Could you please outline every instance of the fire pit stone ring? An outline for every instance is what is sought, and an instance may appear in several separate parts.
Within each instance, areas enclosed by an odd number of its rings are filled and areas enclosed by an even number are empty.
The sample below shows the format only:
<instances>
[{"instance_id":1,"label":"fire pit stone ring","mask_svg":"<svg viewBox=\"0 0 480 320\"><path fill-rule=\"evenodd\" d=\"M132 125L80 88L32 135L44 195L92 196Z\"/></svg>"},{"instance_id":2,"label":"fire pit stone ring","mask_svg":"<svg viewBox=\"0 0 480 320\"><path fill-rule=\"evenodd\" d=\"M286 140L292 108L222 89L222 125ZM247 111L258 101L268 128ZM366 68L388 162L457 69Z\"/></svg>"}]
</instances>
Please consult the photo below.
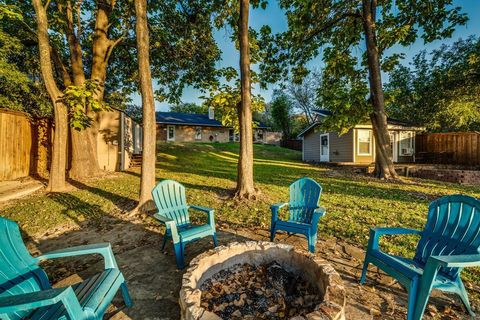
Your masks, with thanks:
<instances>
[{"instance_id":1,"label":"fire pit stone ring","mask_svg":"<svg viewBox=\"0 0 480 320\"><path fill-rule=\"evenodd\" d=\"M200 288L203 282L222 270L227 269L235 265L247 263L253 265L259 265L276 262L289 272L300 273L306 280L315 285L323 299L321 303L316 306L314 311L303 316L295 316L290 320L341 320L345 319L346 291L340 276L326 260L316 257L312 254L300 251L288 245L265 242L248 241L243 243L235 242L210 250L199 255L191 261L189 267L183 276L179 299L181 310L181 320L222 320L219 316L201 307L201 298L202 292Z\"/></svg>"}]
</instances>

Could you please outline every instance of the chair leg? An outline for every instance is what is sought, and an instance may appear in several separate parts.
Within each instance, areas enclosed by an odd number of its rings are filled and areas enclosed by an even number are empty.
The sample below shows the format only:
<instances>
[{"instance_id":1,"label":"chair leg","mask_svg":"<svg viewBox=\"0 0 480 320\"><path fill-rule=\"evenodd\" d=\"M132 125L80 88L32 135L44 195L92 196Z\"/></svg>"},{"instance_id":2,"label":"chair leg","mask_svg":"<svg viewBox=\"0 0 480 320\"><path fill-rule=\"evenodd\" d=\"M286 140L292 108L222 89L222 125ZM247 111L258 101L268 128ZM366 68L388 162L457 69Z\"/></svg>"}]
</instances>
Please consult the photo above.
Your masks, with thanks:
<instances>
[{"instance_id":1,"label":"chair leg","mask_svg":"<svg viewBox=\"0 0 480 320\"><path fill-rule=\"evenodd\" d=\"M174 247L176 259L177 266L179 269L183 269L185 265L184 260L184 250L182 243L174 243Z\"/></svg>"},{"instance_id":2,"label":"chair leg","mask_svg":"<svg viewBox=\"0 0 480 320\"><path fill-rule=\"evenodd\" d=\"M275 227L273 227L271 228L270 237L270 241L273 242L275 237L276 233Z\"/></svg>"},{"instance_id":3,"label":"chair leg","mask_svg":"<svg viewBox=\"0 0 480 320\"><path fill-rule=\"evenodd\" d=\"M163 241L161 251L164 251L165 249L165 248L168 238L168 237L166 233L163 238Z\"/></svg>"},{"instance_id":4,"label":"chair leg","mask_svg":"<svg viewBox=\"0 0 480 320\"><path fill-rule=\"evenodd\" d=\"M133 302L129 293L128 288L125 282L123 283L122 283L120 287L121 289L122 295L126 306L129 308L133 306Z\"/></svg>"},{"instance_id":5,"label":"chair leg","mask_svg":"<svg viewBox=\"0 0 480 320\"><path fill-rule=\"evenodd\" d=\"M360 279L360 284L364 284L365 282L368 269L369 263L370 263L367 257L367 255L364 260L364 263L361 276Z\"/></svg>"},{"instance_id":6,"label":"chair leg","mask_svg":"<svg viewBox=\"0 0 480 320\"><path fill-rule=\"evenodd\" d=\"M472 310L470 304L467 292L461 279L459 278L457 282L458 284L458 291L456 292L460 298L468 312L473 318L475 315Z\"/></svg>"},{"instance_id":7,"label":"chair leg","mask_svg":"<svg viewBox=\"0 0 480 320\"><path fill-rule=\"evenodd\" d=\"M217 247L218 245L217 237L216 232L214 232L212 238L213 236L214 247Z\"/></svg>"},{"instance_id":8,"label":"chair leg","mask_svg":"<svg viewBox=\"0 0 480 320\"><path fill-rule=\"evenodd\" d=\"M409 290L408 288L408 301L407 316L407 320L413 320L414 318L415 306L417 298L417 289L413 282ZM418 320L419 320L422 318L420 317Z\"/></svg>"},{"instance_id":9,"label":"chair leg","mask_svg":"<svg viewBox=\"0 0 480 320\"><path fill-rule=\"evenodd\" d=\"M308 240L308 248L311 253L315 253L315 247L317 239L317 234L312 234L314 235L309 235L307 236Z\"/></svg>"}]
</instances>

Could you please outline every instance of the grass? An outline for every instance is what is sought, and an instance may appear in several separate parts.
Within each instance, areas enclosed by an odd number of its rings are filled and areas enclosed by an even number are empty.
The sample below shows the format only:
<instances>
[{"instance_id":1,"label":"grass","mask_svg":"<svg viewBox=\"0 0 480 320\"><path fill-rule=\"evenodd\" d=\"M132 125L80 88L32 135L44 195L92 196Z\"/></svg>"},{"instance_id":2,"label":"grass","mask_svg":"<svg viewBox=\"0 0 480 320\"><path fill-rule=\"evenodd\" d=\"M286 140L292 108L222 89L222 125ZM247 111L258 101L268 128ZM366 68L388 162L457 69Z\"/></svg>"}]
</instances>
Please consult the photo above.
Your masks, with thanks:
<instances>
[{"instance_id":1,"label":"grass","mask_svg":"<svg viewBox=\"0 0 480 320\"><path fill-rule=\"evenodd\" d=\"M227 224L231 227L239 226L268 228L270 223L270 204L288 200L288 186L294 180L303 176L312 177L322 185L323 190L321 202L328 212L319 225L319 240L324 235L334 236L358 246L365 246L368 240L370 226L397 226L421 229L424 225L429 202L443 195L461 193L480 198L480 188L418 179L407 179L402 183L385 182L346 170L306 164L301 162L301 153L273 146L255 145L255 182L261 193L260 199L253 203L239 203L231 199L230 195L235 186L238 144L159 144L158 149L158 159L156 173L157 180L172 179L179 181L187 188L187 198L190 203L216 208L216 219L219 224ZM74 183L78 190L64 194L39 195L15 201L1 208L2 215L19 222L23 230L32 236L65 224L78 224L86 220L94 220L115 210L124 210L130 208L138 196L139 180L139 169L103 179ZM382 244L385 251L411 256L417 240L407 235L384 240Z\"/></svg>"}]
</instances>

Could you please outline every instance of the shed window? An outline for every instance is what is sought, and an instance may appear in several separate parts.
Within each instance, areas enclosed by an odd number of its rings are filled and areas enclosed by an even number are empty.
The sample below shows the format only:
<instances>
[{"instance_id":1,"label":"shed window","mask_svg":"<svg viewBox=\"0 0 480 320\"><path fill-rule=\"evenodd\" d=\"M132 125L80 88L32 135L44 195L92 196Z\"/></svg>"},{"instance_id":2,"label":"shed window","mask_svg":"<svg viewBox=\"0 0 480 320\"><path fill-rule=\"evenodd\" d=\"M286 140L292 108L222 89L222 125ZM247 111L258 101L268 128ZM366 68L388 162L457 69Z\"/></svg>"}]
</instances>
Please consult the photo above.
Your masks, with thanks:
<instances>
[{"instance_id":1,"label":"shed window","mask_svg":"<svg viewBox=\"0 0 480 320\"><path fill-rule=\"evenodd\" d=\"M195 140L201 140L202 138L202 128L200 127L196 127L195 132Z\"/></svg>"},{"instance_id":2,"label":"shed window","mask_svg":"<svg viewBox=\"0 0 480 320\"><path fill-rule=\"evenodd\" d=\"M400 132L400 155L405 156L409 156L413 155L413 142L414 136L413 132Z\"/></svg>"},{"instance_id":3,"label":"shed window","mask_svg":"<svg viewBox=\"0 0 480 320\"><path fill-rule=\"evenodd\" d=\"M357 134L358 148L357 146L358 152L357 150L358 155L371 155L372 153L372 134L371 130L359 130L358 129Z\"/></svg>"}]
</instances>

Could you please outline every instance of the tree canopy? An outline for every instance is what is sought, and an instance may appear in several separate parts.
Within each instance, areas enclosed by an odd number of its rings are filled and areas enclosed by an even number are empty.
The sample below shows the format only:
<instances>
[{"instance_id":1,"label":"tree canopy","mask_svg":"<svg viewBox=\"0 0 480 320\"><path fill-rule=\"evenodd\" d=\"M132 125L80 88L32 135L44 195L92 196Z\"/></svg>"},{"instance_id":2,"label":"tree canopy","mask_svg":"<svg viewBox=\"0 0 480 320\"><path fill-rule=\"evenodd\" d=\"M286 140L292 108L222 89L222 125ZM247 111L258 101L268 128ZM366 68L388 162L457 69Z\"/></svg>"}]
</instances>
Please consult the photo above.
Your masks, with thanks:
<instances>
[{"instance_id":1,"label":"tree canopy","mask_svg":"<svg viewBox=\"0 0 480 320\"><path fill-rule=\"evenodd\" d=\"M430 53L423 51L415 56L409 66L399 65L392 71L389 82L386 86L386 91L389 97L388 111L391 116L417 125L424 126L427 130L436 132L445 131L469 131L480 130L480 38L471 37L464 40L460 39L451 45L444 45Z\"/></svg>"},{"instance_id":2,"label":"tree canopy","mask_svg":"<svg viewBox=\"0 0 480 320\"><path fill-rule=\"evenodd\" d=\"M261 34L264 63L260 64L262 84L281 81L291 76L295 82L301 83L310 71L306 66L315 57L321 56L325 66L323 73L323 82L319 89L320 102L324 107L334 111L334 117L328 124L341 131L350 128L359 122L367 120L372 107L368 100L370 91L369 84L366 52L361 42L366 38L362 24L363 14L361 1L344 0L340 1L325 0L319 1L295 1L281 0L280 5L285 10L288 21L288 31L274 35L269 26L262 27ZM375 17L376 36L381 63L381 71L390 73L404 56L387 50L395 45L408 46L420 38L427 42L451 36L456 26L465 24L467 16L461 12L461 8L453 6L451 0L437 0L421 1L394 0L378 2Z\"/></svg>"}]
</instances>

